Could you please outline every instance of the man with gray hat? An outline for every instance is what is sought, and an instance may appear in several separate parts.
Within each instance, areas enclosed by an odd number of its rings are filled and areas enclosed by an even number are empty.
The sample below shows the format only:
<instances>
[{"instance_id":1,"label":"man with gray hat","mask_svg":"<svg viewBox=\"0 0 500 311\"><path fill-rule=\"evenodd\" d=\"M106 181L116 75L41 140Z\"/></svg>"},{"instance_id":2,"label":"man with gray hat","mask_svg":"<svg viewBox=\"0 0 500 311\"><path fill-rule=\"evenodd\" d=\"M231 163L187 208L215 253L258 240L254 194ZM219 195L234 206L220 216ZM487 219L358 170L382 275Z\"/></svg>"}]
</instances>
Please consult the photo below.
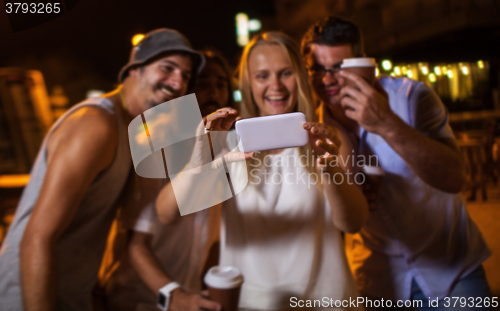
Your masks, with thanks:
<instances>
[{"instance_id":1,"label":"man with gray hat","mask_svg":"<svg viewBox=\"0 0 500 311\"><path fill-rule=\"evenodd\" d=\"M88 99L72 108L56 122L46 137L31 172L30 181L25 190L8 233L0 251L0 298L2 310L91 310L91 292L96 281L110 227L116 212L117 203L129 175L131 163L127 132L127 126L132 119L146 110L164 102L186 94L194 76L204 66L204 58L191 48L189 41L177 31L168 29L158 29L147 34L143 40L132 49L129 63L120 71L119 80L122 84L119 88L101 97Z\"/></svg>"}]
</instances>

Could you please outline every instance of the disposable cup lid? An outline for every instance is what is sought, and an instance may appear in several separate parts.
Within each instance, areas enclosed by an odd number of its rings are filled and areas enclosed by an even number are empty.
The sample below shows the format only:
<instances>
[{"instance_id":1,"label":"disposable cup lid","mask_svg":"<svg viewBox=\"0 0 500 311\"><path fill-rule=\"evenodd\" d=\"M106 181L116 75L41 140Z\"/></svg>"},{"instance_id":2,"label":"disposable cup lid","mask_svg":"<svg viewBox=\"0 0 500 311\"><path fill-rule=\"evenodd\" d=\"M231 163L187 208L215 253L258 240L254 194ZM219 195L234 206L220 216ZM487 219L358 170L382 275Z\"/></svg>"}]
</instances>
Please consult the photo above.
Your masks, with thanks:
<instances>
[{"instance_id":1,"label":"disposable cup lid","mask_svg":"<svg viewBox=\"0 0 500 311\"><path fill-rule=\"evenodd\" d=\"M364 173L371 175L381 175L381 176L385 175L385 174L384 170L380 167L376 166L363 166L363 169Z\"/></svg>"},{"instance_id":2,"label":"disposable cup lid","mask_svg":"<svg viewBox=\"0 0 500 311\"><path fill-rule=\"evenodd\" d=\"M229 289L238 287L244 282L243 276L237 268L229 266L214 266L205 274L204 281L207 286L214 288L225 289Z\"/></svg>"},{"instance_id":3,"label":"disposable cup lid","mask_svg":"<svg viewBox=\"0 0 500 311\"><path fill-rule=\"evenodd\" d=\"M341 68L359 67L375 67L377 66L376 62L374 58L346 58L348 59L343 59L343 61L341 65Z\"/></svg>"}]
</instances>

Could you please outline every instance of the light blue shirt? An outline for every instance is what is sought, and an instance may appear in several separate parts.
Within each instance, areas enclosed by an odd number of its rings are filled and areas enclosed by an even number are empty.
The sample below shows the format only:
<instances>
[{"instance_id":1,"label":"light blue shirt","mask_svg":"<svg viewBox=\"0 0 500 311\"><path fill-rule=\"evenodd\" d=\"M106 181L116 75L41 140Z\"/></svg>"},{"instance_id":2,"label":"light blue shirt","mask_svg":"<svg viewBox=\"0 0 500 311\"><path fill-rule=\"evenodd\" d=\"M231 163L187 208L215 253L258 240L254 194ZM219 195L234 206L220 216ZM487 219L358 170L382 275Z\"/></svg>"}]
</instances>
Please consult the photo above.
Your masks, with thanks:
<instances>
[{"instance_id":1,"label":"light blue shirt","mask_svg":"<svg viewBox=\"0 0 500 311\"><path fill-rule=\"evenodd\" d=\"M412 278L414 278L425 295L434 299L447 296L455 282L477 268L490 254L481 234L467 212L461 195L445 193L428 185L417 176L397 153L379 136L361 129L359 151L361 155L377 155L379 164L385 172L376 207L363 228L348 244L349 257L354 276L363 294L390 299L410 299ZM379 81L388 94L391 109L405 122L431 139L455 138L448 122L448 113L438 96L427 86L423 83L404 78L381 77Z\"/></svg>"}]
</instances>

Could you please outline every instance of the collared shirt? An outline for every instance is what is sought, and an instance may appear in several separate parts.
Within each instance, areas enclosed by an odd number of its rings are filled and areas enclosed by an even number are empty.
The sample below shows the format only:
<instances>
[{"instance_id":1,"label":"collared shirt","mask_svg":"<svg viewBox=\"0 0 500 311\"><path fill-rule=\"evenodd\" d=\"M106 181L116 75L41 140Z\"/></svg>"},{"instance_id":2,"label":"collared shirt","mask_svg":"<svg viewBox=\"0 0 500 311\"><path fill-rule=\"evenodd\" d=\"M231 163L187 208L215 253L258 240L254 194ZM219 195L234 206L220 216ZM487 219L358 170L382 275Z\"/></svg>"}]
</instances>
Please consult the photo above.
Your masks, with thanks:
<instances>
[{"instance_id":1,"label":"collared shirt","mask_svg":"<svg viewBox=\"0 0 500 311\"><path fill-rule=\"evenodd\" d=\"M383 138L360 128L359 154L365 156L367 160L370 155L377 155L378 163L385 172L376 207L371 213L363 229L347 240L348 257L354 276L362 294L389 299L410 299L412 278L416 281L426 296L443 298L448 295L455 282L475 269L491 254L475 224L468 215L461 195L445 193L427 184L421 180ZM455 138L448 122L448 113L438 96L423 83L404 78L383 77L378 80L388 94L390 107L404 122L428 137L434 139Z\"/></svg>"}]
</instances>

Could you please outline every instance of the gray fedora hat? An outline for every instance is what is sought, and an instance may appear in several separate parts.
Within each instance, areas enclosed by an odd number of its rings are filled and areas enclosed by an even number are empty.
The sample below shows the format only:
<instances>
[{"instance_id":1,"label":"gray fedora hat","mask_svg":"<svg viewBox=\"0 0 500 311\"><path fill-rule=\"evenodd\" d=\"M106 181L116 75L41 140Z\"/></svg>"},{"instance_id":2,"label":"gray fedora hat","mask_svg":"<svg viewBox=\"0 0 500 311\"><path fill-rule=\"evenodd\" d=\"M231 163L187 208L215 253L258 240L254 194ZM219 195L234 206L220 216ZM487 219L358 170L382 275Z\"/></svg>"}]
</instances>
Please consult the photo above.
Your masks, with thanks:
<instances>
[{"instance_id":1,"label":"gray fedora hat","mask_svg":"<svg viewBox=\"0 0 500 311\"><path fill-rule=\"evenodd\" d=\"M131 67L145 64L152 59L162 53L172 51L182 51L191 54L194 61L193 68L199 74L205 63L204 56L192 49L191 45L188 39L178 31L171 29L164 28L154 30L146 34L144 38L132 49L129 61L120 71L118 76L118 80L121 84L128 74L128 71Z\"/></svg>"}]
</instances>

